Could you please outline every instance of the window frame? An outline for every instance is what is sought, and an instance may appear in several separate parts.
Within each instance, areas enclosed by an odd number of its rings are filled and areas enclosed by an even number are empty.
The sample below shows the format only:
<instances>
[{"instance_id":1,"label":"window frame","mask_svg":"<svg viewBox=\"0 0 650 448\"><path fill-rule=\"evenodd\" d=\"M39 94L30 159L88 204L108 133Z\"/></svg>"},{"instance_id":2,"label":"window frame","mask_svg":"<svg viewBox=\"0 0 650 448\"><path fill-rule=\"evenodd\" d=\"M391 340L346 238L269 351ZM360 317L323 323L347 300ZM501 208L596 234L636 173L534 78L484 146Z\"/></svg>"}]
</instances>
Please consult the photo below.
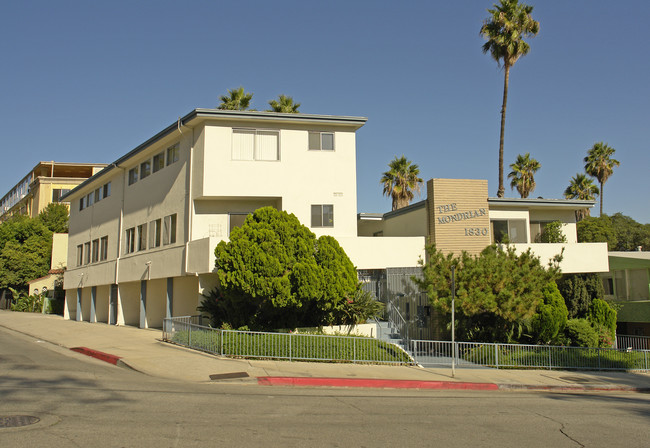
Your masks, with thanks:
<instances>
[{"instance_id":1,"label":"window frame","mask_svg":"<svg viewBox=\"0 0 650 448\"><path fill-rule=\"evenodd\" d=\"M100 261L104 261L107 260L108 256L108 236L105 236L100 238Z\"/></svg>"},{"instance_id":2,"label":"window frame","mask_svg":"<svg viewBox=\"0 0 650 448\"><path fill-rule=\"evenodd\" d=\"M91 245L90 241L84 243L84 265L87 265L91 263Z\"/></svg>"},{"instance_id":3,"label":"window frame","mask_svg":"<svg viewBox=\"0 0 650 448\"><path fill-rule=\"evenodd\" d=\"M166 157L166 166L170 166L170 165L179 161L180 157L180 152L179 143L175 143L167 148L165 151Z\"/></svg>"},{"instance_id":4,"label":"window frame","mask_svg":"<svg viewBox=\"0 0 650 448\"><path fill-rule=\"evenodd\" d=\"M156 154L154 155L152 159L152 174L156 173L161 170L165 167L165 151L163 151Z\"/></svg>"},{"instance_id":5,"label":"window frame","mask_svg":"<svg viewBox=\"0 0 650 448\"><path fill-rule=\"evenodd\" d=\"M136 239L137 243L135 248L137 252L139 252L147 250L147 224L145 223L137 226L136 235Z\"/></svg>"},{"instance_id":6,"label":"window frame","mask_svg":"<svg viewBox=\"0 0 650 448\"><path fill-rule=\"evenodd\" d=\"M92 242L91 259L91 263L95 263L99 261L99 239L93 239Z\"/></svg>"},{"instance_id":7,"label":"window frame","mask_svg":"<svg viewBox=\"0 0 650 448\"><path fill-rule=\"evenodd\" d=\"M83 264L83 244L79 244L78 246L77 244L77 266L82 266Z\"/></svg>"},{"instance_id":8,"label":"window frame","mask_svg":"<svg viewBox=\"0 0 650 448\"><path fill-rule=\"evenodd\" d=\"M329 151L334 152L336 149L336 140L334 131L308 131L308 151ZM323 149L323 139L324 135L331 135L332 139L332 149ZM314 135L318 135L318 148L312 147L312 136L316 136Z\"/></svg>"},{"instance_id":9,"label":"window frame","mask_svg":"<svg viewBox=\"0 0 650 448\"><path fill-rule=\"evenodd\" d=\"M155 220L150 221L149 226L149 248L152 249L160 247L162 242L162 221L160 218Z\"/></svg>"},{"instance_id":10,"label":"window frame","mask_svg":"<svg viewBox=\"0 0 650 448\"><path fill-rule=\"evenodd\" d=\"M334 204L311 204L311 228L334 228ZM325 207L329 207L329 216L331 216L331 224L325 224L325 220L326 216L325 211ZM318 214L313 213L315 210L319 210ZM314 219L317 215L319 219L315 221Z\"/></svg>"},{"instance_id":11,"label":"window frame","mask_svg":"<svg viewBox=\"0 0 650 448\"><path fill-rule=\"evenodd\" d=\"M130 169L128 172L128 185L132 185L138 182L139 178L139 165Z\"/></svg>"},{"instance_id":12,"label":"window frame","mask_svg":"<svg viewBox=\"0 0 650 448\"><path fill-rule=\"evenodd\" d=\"M103 198L107 198L110 197L111 193L111 183L110 181L105 184L104 184L102 188L103 190Z\"/></svg>"},{"instance_id":13,"label":"window frame","mask_svg":"<svg viewBox=\"0 0 650 448\"><path fill-rule=\"evenodd\" d=\"M165 217L163 220L162 243L163 246L175 244L177 239L177 214L175 213Z\"/></svg>"},{"instance_id":14,"label":"window frame","mask_svg":"<svg viewBox=\"0 0 650 448\"><path fill-rule=\"evenodd\" d=\"M125 241L124 254L130 254L134 252L135 246L135 227L132 227L125 230Z\"/></svg>"},{"instance_id":15,"label":"window frame","mask_svg":"<svg viewBox=\"0 0 650 448\"><path fill-rule=\"evenodd\" d=\"M148 177L152 174L152 159L148 159L140 163L140 180L143 180Z\"/></svg>"}]
</instances>

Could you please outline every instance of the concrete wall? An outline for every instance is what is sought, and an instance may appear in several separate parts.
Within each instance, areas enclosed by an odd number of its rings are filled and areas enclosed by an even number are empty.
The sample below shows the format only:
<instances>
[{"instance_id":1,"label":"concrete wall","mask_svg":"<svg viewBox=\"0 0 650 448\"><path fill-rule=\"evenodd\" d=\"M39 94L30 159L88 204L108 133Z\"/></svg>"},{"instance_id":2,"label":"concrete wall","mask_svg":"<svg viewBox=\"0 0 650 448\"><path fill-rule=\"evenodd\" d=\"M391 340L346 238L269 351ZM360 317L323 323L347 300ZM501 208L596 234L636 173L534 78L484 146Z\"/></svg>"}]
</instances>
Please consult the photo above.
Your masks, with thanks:
<instances>
[{"instance_id":1,"label":"concrete wall","mask_svg":"<svg viewBox=\"0 0 650 448\"><path fill-rule=\"evenodd\" d=\"M146 328L162 328L163 320L165 316L166 306L167 283L166 279L159 279L155 280L147 281L146 319Z\"/></svg>"},{"instance_id":2,"label":"concrete wall","mask_svg":"<svg viewBox=\"0 0 650 448\"><path fill-rule=\"evenodd\" d=\"M103 285L97 287L96 292L96 322L108 323L109 309L109 305L110 285Z\"/></svg>"},{"instance_id":3,"label":"concrete wall","mask_svg":"<svg viewBox=\"0 0 650 448\"><path fill-rule=\"evenodd\" d=\"M532 244L512 244L518 253L525 252L529 247L533 253L540 258L542 265L546 266L549 260L561 252L564 247L563 258L560 267L563 273L578 273L607 272L609 268L607 253L607 243L581 243L577 244L553 243L534 243Z\"/></svg>"},{"instance_id":4,"label":"concrete wall","mask_svg":"<svg viewBox=\"0 0 650 448\"><path fill-rule=\"evenodd\" d=\"M428 233L427 210L426 206L425 206L406 213L396 214L391 214L385 217L383 228L383 237L422 236L427 236Z\"/></svg>"},{"instance_id":5,"label":"concrete wall","mask_svg":"<svg viewBox=\"0 0 650 448\"><path fill-rule=\"evenodd\" d=\"M357 269L383 269L389 267L411 267L418 266L418 259L424 260L425 252L425 237L354 237L352 238L338 238L339 243L353 263Z\"/></svg>"},{"instance_id":6,"label":"concrete wall","mask_svg":"<svg viewBox=\"0 0 650 448\"><path fill-rule=\"evenodd\" d=\"M140 282L125 282L119 284L118 315L118 325L126 325L139 326L140 322Z\"/></svg>"}]
</instances>

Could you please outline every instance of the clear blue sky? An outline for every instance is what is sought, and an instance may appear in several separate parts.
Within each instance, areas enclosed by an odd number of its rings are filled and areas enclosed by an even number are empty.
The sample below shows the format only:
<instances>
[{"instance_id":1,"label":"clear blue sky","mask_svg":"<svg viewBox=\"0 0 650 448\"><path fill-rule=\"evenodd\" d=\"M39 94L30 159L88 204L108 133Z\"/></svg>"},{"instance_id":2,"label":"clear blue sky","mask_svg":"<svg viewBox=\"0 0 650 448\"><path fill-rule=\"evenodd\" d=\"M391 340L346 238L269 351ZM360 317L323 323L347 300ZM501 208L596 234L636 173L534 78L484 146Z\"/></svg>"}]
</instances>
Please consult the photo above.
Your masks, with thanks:
<instances>
[{"instance_id":1,"label":"clear blue sky","mask_svg":"<svg viewBox=\"0 0 650 448\"><path fill-rule=\"evenodd\" d=\"M305 113L362 116L369 118L357 137L358 210L363 213L390 211L390 200L382 195L379 179L393 156L403 154L420 166L422 178L487 178L491 197L496 195L499 128L503 73L488 55L482 55L479 28L493 1L293 1L33 1L4 2L0 19L0 99L3 162L0 178L0 195L6 192L40 160L110 163L196 107L217 107L219 95L241 85L254 94L253 108L266 109L267 101L282 93L293 96ZM602 140L615 148L620 165L605 186L605 214L622 213L649 224L650 114L650 42L647 32L650 2L643 0L618 2L598 0L536 0L533 13L542 30L530 43L532 51L511 70L505 145L505 173L518 154L528 152L542 163L533 197L560 198L571 177L584 169L583 158L594 143ZM519 196L506 185L507 197Z\"/></svg>"}]
</instances>

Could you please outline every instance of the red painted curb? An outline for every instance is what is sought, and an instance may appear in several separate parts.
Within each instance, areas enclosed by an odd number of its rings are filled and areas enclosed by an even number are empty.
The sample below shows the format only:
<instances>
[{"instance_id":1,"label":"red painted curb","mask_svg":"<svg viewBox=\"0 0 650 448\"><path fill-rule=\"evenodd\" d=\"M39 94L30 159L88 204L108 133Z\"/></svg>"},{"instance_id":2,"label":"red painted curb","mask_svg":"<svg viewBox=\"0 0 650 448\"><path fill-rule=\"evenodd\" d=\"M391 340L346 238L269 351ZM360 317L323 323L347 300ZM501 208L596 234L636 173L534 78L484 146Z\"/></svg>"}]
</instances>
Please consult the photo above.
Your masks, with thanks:
<instances>
[{"instance_id":1,"label":"red painted curb","mask_svg":"<svg viewBox=\"0 0 650 448\"><path fill-rule=\"evenodd\" d=\"M94 358L116 365L121 358L117 356L92 349L85 347L76 347L69 349L71 350Z\"/></svg>"},{"instance_id":2,"label":"red painted curb","mask_svg":"<svg viewBox=\"0 0 650 448\"><path fill-rule=\"evenodd\" d=\"M303 377L274 377L268 376L257 378L259 385L278 386L314 386L337 387L378 388L419 389L473 390L499 390L498 385L493 383L482 383L439 381L399 380L377 379L345 378L325 378Z\"/></svg>"}]
</instances>

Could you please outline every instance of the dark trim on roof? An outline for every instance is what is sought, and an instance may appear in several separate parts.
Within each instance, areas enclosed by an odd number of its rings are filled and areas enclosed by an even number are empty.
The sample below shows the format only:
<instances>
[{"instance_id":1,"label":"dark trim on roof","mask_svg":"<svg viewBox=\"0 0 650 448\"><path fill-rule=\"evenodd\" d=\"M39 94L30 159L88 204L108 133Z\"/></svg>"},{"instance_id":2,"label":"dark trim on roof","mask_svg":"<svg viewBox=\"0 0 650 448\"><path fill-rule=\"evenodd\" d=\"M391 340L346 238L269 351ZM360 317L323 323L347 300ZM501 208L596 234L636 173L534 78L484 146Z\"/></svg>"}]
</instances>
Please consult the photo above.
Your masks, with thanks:
<instances>
[{"instance_id":1,"label":"dark trim on roof","mask_svg":"<svg viewBox=\"0 0 650 448\"><path fill-rule=\"evenodd\" d=\"M395 217L404 214L426 207L426 199L421 201L399 209L385 213L384 215L384 219Z\"/></svg>"},{"instance_id":2,"label":"dark trim on roof","mask_svg":"<svg viewBox=\"0 0 650 448\"><path fill-rule=\"evenodd\" d=\"M292 122L297 123L316 123L340 125L353 127L357 130L366 123L367 117L361 117L341 116L283 113L256 111L236 111L212 109L197 108L164 129L132 150L61 197L58 201L63 201L80 189L109 173L112 169L117 167L158 141L162 139L181 127L198 118L242 119Z\"/></svg>"},{"instance_id":3,"label":"dark trim on roof","mask_svg":"<svg viewBox=\"0 0 650 448\"><path fill-rule=\"evenodd\" d=\"M502 198L488 197L487 201L489 205L508 206L515 206L519 207L526 206L555 207L578 208L589 208L595 206L596 200L559 199L529 198Z\"/></svg>"}]
</instances>

